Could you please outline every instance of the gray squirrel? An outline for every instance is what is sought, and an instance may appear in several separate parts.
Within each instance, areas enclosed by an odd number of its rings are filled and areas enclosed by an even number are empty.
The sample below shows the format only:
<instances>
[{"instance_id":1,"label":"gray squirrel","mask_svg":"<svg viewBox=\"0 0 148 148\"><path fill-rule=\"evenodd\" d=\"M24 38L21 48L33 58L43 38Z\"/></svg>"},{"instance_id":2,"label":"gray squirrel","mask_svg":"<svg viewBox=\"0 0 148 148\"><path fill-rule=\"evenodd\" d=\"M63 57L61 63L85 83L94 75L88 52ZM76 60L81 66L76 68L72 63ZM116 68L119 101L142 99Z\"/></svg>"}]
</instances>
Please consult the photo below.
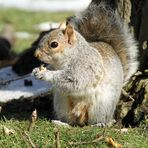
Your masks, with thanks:
<instances>
[{"instance_id":1,"label":"gray squirrel","mask_svg":"<svg viewBox=\"0 0 148 148\"><path fill-rule=\"evenodd\" d=\"M97 5L92 2L87 9L74 17L72 17L67 20L67 25L62 24L56 29L45 35L40 42L36 51L35 54L40 60L53 66L54 70L49 70L45 68L35 68L32 73L36 78L50 82L54 88L54 108L57 119L70 124L82 126L89 124L93 125L96 124L103 126L110 124L113 118L114 112L120 96L123 85L127 83L129 79L136 71L138 66L137 55L137 45L134 39L126 27L118 16L113 10L103 3Z\"/></svg>"}]
</instances>

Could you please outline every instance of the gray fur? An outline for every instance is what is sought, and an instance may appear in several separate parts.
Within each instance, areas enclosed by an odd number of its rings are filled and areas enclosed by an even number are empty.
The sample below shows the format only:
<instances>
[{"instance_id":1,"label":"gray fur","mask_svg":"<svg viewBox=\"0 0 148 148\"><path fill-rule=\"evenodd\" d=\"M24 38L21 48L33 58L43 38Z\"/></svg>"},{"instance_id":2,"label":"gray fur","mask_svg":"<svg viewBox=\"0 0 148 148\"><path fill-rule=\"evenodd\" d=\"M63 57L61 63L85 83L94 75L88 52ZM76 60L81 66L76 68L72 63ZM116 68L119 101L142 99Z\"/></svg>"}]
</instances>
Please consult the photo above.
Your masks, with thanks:
<instances>
[{"instance_id":1,"label":"gray fur","mask_svg":"<svg viewBox=\"0 0 148 148\"><path fill-rule=\"evenodd\" d=\"M137 59L138 53L137 44L132 34L130 33L128 28L123 22L120 18L117 13L108 6L103 3L101 3L97 5L92 2L89 6L85 11L81 13L76 15L76 16L69 19L68 22L74 25L76 30L81 33L86 40L91 43L91 42L102 41L110 44L118 55L122 63L124 71L124 82L126 83L131 76L135 73L138 67L138 63ZM126 59L123 59L123 55L126 55Z\"/></svg>"},{"instance_id":2,"label":"gray fur","mask_svg":"<svg viewBox=\"0 0 148 148\"><path fill-rule=\"evenodd\" d=\"M133 38L128 32L126 28L120 22L120 20L113 11L102 4L98 6L91 4L81 15L77 16L68 21L74 25L77 31L74 31L76 39L76 43L70 44L64 38L63 30L58 29L49 33L49 34L45 36L39 45L39 50L42 56L40 56L40 60L52 65L55 69L54 71L48 70L44 71L40 71L39 68L34 69L33 73L37 78L48 81L53 84L55 89L54 96L54 109L56 113L57 118L61 120L72 124L83 125L87 123L90 124L106 125L112 121L113 115L121 93L122 86L137 69L138 62L136 61L137 55L137 48L135 42ZM48 43L52 38L64 44L64 49L62 52L58 52L54 54L48 48ZM85 115L88 114L83 122L78 121L81 117L81 115ZM71 100L73 104L70 110L69 100ZM54 63L53 59L56 59L56 63ZM83 112L86 107L87 111Z\"/></svg>"}]
</instances>

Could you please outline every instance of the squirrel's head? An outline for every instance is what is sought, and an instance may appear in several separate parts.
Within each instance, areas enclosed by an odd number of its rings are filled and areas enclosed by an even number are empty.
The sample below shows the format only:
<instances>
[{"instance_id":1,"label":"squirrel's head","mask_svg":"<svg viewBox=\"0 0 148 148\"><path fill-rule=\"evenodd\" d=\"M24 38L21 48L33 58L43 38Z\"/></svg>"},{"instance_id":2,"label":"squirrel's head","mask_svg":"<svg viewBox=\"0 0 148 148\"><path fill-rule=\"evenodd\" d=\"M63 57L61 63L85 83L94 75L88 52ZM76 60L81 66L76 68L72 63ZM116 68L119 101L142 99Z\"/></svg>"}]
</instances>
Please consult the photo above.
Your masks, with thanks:
<instances>
[{"instance_id":1,"label":"squirrel's head","mask_svg":"<svg viewBox=\"0 0 148 148\"><path fill-rule=\"evenodd\" d=\"M35 52L35 56L41 60L42 61L48 64L53 64L55 65L59 63L60 61L58 60L62 60L63 57L64 59L64 55L65 55L69 52L68 49L70 49L76 46L77 39L76 37L76 33L73 26L69 24L67 25L64 23L62 23L58 28L45 35L41 40L38 46L38 47Z\"/></svg>"}]
</instances>

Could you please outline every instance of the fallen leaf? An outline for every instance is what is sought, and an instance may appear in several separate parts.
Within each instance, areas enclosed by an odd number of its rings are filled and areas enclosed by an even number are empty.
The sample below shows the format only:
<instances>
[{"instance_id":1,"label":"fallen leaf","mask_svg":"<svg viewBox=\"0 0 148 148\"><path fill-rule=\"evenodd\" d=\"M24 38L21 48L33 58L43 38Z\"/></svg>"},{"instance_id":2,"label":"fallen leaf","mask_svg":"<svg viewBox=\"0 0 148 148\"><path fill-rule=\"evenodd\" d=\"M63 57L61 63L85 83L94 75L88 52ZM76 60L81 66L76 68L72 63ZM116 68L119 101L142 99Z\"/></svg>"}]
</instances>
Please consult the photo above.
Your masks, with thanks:
<instances>
[{"instance_id":1,"label":"fallen leaf","mask_svg":"<svg viewBox=\"0 0 148 148\"><path fill-rule=\"evenodd\" d=\"M7 135L14 134L15 134L15 131L12 129L8 129L7 127L3 126L3 131L4 135L9 136Z\"/></svg>"},{"instance_id":2,"label":"fallen leaf","mask_svg":"<svg viewBox=\"0 0 148 148\"><path fill-rule=\"evenodd\" d=\"M106 137L106 142L114 148L122 148L122 145L118 143L111 138L110 137Z\"/></svg>"},{"instance_id":3,"label":"fallen leaf","mask_svg":"<svg viewBox=\"0 0 148 148\"><path fill-rule=\"evenodd\" d=\"M37 110L35 109L32 113L30 119L29 128L28 126L28 131L30 131L33 127L34 126L37 119Z\"/></svg>"},{"instance_id":4,"label":"fallen leaf","mask_svg":"<svg viewBox=\"0 0 148 148\"><path fill-rule=\"evenodd\" d=\"M128 132L128 128L123 128L119 131L123 134L124 133L126 133Z\"/></svg>"},{"instance_id":5,"label":"fallen leaf","mask_svg":"<svg viewBox=\"0 0 148 148\"><path fill-rule=\"evenodd\" d=\"M32 112L31 117L31 122L35 122L37 119L37 110L36 109Z\"/></svg>"},{"instance_id":6,"label":"fallen leaf","mask_svg":"<svg viewBox=\"0 0 148 148\"><path fill-rule=\"evenodd\" d=\"M58 128L56 128L54 129L55 141L55 148L60 148L61 147L60 142L60 133Z\"/></svg>"}]
</instances>

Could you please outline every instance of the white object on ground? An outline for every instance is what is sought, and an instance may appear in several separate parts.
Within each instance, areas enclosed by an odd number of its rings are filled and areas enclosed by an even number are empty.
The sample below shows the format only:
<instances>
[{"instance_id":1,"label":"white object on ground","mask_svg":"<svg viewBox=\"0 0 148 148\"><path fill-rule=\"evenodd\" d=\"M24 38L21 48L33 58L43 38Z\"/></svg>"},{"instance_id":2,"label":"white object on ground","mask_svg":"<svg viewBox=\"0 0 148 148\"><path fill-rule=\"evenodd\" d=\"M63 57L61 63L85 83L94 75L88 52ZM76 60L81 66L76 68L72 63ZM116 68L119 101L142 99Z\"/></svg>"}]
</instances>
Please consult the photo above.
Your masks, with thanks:
<instances>
[{"instance_id":1,"label":"white object on ground","mask_svg":"<svg viewBox=\"0 0 148 148\"><path fill-rule=\"evenodd\" d=\"M18 38L26 39L31 38L32 35L30 33L26 32L15 32L15 37Z\"/></svg>"},{"instance_id":2,"label":"white object on ground","mask_svg":"<svg viewBox=\"0 0 148 148\"><path fill-rule=\"evenodd\" d=\"M0 103L5 103L12 100L22 99L35 96L41 95L45 93L46 93L52 89L52 85L44 81L38 80L36 80L33 76L29 75L26 75L26 77L22 77L22 78L17 75L17 74L13 72L12 67L5 67L7 68L0 69L0 99ZM24 83L25 80L32 81L32 85L30 86L25 86ZM6 85L2 85L1 82L5 81L9 81L10 80L14 80L7 84ZM19 79L17 80L14 79Z\"/></svg>"},{"instance_id":3,"label":"white object on ground","mask_svg":"<svg viewBox=\"0 0 148 148\"><path fill-rule=\"evenodd\" d=\"M52 123L60 126L67 126L65 127L70 126L68 123L63 122L59 120L51 120Z\"/></svg>"},{"instance_id":4,"label":"white object on ground","mask_svg":"<svg viewBox=\"0 0 148 148\"><path fill-rule=\"evenodd\" d=\"M53 28L58 28L60 24L61 23L53 22L42 22L44 23L36 24L34 27L34 28L41 31L45 31Z\"/></svg>"}]
</instances>

